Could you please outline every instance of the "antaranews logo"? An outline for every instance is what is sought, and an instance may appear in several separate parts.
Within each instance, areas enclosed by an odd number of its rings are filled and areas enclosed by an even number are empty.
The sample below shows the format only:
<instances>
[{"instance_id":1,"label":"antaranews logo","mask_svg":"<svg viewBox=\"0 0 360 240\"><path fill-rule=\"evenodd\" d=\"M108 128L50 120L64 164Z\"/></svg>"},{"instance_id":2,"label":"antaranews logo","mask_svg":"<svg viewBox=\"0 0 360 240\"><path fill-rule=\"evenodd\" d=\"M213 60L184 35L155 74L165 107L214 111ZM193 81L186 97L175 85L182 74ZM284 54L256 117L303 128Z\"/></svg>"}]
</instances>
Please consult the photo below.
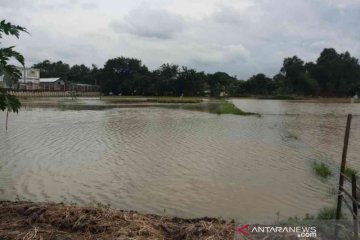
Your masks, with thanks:
<instances>
[{"instance_id":1,"label":"antaranews logo","mask_svg":"<svg viewBox=\"0 0 360 240\"><path fill-rule=\"evenodd\" d=\"M245 236L247 240L249 236L254 234L271 235L285 235L289 234L297 236L300 239L312 238L316 238L317 234L316 227L312 226L258 226L250 226L250 224L246 224L246 225L235 228L238 235Z\"/></svg>"}]
</instances>

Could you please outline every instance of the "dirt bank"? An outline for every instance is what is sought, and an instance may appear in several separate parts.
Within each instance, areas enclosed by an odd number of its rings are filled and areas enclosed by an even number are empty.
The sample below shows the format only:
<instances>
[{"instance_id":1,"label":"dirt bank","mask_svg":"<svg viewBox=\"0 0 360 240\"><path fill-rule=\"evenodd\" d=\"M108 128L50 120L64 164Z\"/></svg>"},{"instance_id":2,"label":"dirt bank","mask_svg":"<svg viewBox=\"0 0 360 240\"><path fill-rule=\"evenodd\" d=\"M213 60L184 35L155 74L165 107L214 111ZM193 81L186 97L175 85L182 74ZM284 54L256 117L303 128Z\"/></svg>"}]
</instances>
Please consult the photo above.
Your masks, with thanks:
<instances>
[{"instance_id":1,"label":"dirt bank","mask_svg":"<svg viewBox=\"0 0 360 240\"><path fill-rule=\"evenodd\" d=\"M15 202L0 202L0 240L10 239L39 240L67 240L74 239L78 240L89 239L175 239L234 239L234 223L212 218L190 219L183 219L175 217L163 217L155 215L145 215L130 211L130 212L117 210L101 207L82 207L70 205L43 203Z\"/></svg>"}]
</instances>

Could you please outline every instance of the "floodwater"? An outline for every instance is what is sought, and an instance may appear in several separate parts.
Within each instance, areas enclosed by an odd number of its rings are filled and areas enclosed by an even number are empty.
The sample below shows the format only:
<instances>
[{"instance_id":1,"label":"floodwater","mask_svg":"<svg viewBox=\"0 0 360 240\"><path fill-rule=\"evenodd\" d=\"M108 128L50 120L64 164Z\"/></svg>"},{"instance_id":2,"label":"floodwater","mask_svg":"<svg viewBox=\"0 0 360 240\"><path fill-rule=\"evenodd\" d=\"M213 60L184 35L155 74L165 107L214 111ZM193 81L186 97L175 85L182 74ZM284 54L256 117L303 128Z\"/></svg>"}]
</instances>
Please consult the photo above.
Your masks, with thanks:
<instances>
[{"instance_id":1,"label":"floodwater","mask_svg":"<svg viewBox=\"0 0 360 240\"><path fill-rule=\"evenodd\" d=\"M103 203L121 209L185 217L199 217L206 216L232 218L244 221L266 221L293 216L305 217L305 213L316 214L322 207L331 206L336 202L332 191L336 185L347 113L354 113L348 156L349 165L360 171L360 104L332 103L314 103L290 101L233 99L234 103L243 110L261 113L262 117L251 116L221 115L192 111L155 107L129 107L82 110L67 110L52 108L27 107L18 114L10 114L9 131L5 132L4 122L0 124L0 193L2 199L11 200L52 201L85 204ZM334 171L334 176L325 181L314 175L310 164L316 160L326 162ZM82 100L84 105L105 105L101 100ZM0 119L5 119L5 114L1 112Z\"/></svg>"}]
</instances>

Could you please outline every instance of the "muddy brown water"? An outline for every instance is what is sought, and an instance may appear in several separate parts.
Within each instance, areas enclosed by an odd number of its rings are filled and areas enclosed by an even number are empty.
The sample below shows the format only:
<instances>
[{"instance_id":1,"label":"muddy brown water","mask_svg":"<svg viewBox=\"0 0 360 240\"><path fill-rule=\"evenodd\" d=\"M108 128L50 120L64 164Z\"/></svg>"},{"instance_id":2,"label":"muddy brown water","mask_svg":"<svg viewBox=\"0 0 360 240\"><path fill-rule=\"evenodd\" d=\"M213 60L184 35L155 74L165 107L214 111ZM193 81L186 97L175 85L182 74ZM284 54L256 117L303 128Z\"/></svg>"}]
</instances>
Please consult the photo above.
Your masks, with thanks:
<instances>
[{"instance_id":1,"label":"muddy brown water","mask_svg":"<svg viewBox=\"0 0 360 240\"><path fill-rule=\"evenodd\" d=\"M289 101L233 99L234 103L243 110L261 113L263 117L208 114L210 113L154 107L139 107L123 106L119 108L92 108L108 104L99 99L79 99L83 110L64 110L64 108L31 106L23 109L19 114L10 114L9 132L5 132L4 122L0 122L0 187L1 199L12 200L50 201L86 204L99 202L116 208L184 217L199 217L206 216L238 219L244 221L265 221L294 216L303 216L307 213L316 214L322 207L331 206L336 202L332 191L337 181L336 177L340 161L345 123L347 113L354 113L348 156L349 165L360 171L360 104L303 102ZM314 160L326 162L334 170L334 176L325 181L314 175L311 165ZM5 119L5 114L1 112L0 119Z\"/></svg>"}]
</instances>

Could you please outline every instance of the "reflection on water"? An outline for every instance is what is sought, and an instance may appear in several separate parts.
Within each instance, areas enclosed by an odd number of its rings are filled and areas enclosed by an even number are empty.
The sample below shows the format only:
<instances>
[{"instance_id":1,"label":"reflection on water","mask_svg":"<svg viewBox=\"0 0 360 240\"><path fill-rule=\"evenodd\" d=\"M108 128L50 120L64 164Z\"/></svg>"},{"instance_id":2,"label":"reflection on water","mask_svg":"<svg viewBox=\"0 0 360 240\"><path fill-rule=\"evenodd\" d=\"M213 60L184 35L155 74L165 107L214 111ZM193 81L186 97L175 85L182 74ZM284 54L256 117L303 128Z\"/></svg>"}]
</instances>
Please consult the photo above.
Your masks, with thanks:
<instances>
[{"instance_id":1,"label":"reflection on water","mask_svg":"<svg viewBox=\"0 0 360 240\"><path fill-rule=\"evenodd\" d=\"M313 160L326 161L334 170L339 166L345 122L347 113L354 114L348 157L350 165L360 170L359 155L360 151L359 126L360 104L328 104L265 100L233 100L236 105L246 111L259 112L263 114L262 118L211 114L191 111L157 108L115 108L98 111L93 110L79 111L58 111L48 108L22 110L19 115L10 115L10 130L6 132L0 127L0 189L2 198L13 200L17 198L35 201L65 201L83 204L94 202L109 203L114 207L153 213L176 215L184 217L216 216L258 221L276 218L276 212L280 212L280 217L302 216L306 213L316 213L321 207L333 205L335 197L330 195L330 188L336 184L336 176L327 181L320 180L312 174L311 165ZM5 114L0 112L0 119L5 119Z\"/></svg>"}]
</instances>

